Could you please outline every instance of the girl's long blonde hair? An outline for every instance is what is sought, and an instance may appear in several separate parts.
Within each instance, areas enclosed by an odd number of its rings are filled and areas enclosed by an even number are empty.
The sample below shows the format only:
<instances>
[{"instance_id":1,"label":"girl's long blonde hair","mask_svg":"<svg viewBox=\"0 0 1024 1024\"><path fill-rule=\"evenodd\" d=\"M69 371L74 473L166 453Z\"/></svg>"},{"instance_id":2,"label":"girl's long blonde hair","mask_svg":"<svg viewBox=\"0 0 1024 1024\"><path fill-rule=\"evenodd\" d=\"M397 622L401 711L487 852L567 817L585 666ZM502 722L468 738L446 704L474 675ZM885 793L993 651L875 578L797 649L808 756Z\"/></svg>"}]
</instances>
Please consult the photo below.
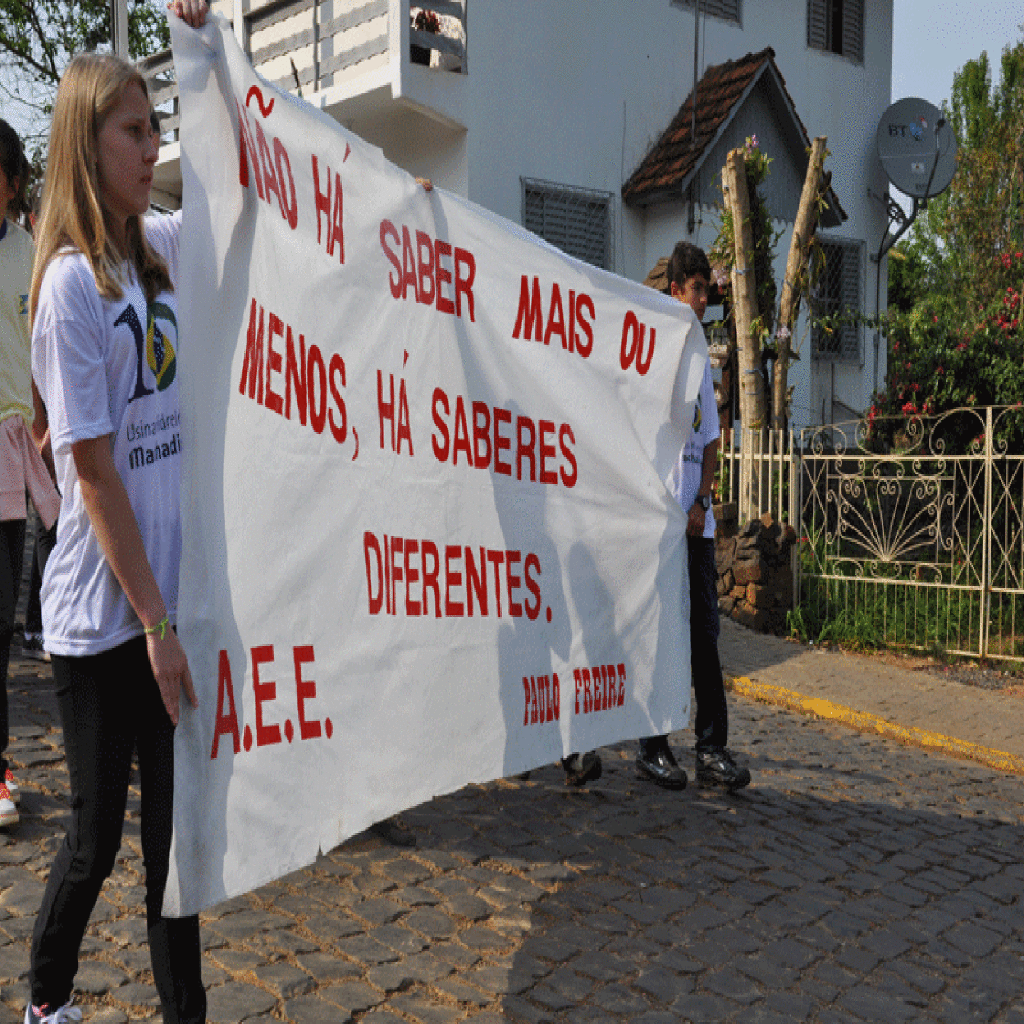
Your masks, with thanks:
<instances>
[{"instance_id":1,"label":"girl's long blonde hair","mask_svg":"<svg viewBox=\"0 0 1024 1024\"><path fill-rule=\"evenodd\" d=\"M40 288L46 268L57 253L68 247L84 254L91 266L100 296L115 300L123 295L120 270L126 258L151 302L161 290L172 288L166 265L147 243L139 215L129 217L127 225L127 252L119 252L112 239L101 202L98 172L98 135L105 121L124 96L125 90L135 82L148 97L147 83L135 67L120 58L109 54L80 54L70 62L61 79L54 106L40 217L35 231L35 251L29 313L34 323Z\"/></svg>"}]
</instances>

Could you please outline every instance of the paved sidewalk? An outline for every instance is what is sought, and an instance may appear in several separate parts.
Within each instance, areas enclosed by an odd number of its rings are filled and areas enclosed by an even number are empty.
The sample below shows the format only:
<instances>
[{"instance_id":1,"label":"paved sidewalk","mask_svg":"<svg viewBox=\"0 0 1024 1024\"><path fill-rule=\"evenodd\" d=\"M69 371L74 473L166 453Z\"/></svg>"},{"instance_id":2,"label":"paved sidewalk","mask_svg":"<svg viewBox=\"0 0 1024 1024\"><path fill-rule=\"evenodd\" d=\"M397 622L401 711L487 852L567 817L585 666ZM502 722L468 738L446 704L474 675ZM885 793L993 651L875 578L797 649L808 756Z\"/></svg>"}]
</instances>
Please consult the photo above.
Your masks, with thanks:
<instances>
[{"instance_id":1,"label":"paved sidewalk","mask_svg":"<svg viewBox=\"0 0 1024 1024\"><path fill-rule=\"evenodd\" d=\"M999 768L1024 773L1024 698L969 686L933 673L906 669L874 657L821 649L754 633L728 619L723 619L720 649L724 671L733 681L733 691L756 699L814 713L864 729L872 729L908 743L941 749L956 756L965 756Z\"/></svg>"},{"instance_id":2,"label":"paved sidewalk","mask_svg":"<svg viewBox=\"0 0 1024 1024\"><path fill-rule=\"evenodd\" d=\"M1013 698L996 698L988 726L962 712L983 691L952 690L870 660L810 651L727 629L722 648L729 671L758 681L737 682L730 700L731 744L751 766L754 783L734 797L695 785L673 794L635 778L633 743L603 749L604 776L583 790L568 789L557 765L435 799L402 815L419 840L415 849L394 848L369 835L356 837L307 868L203 914L204 966L211 1021L317 1024L669 1024L709 1021L737 1024L873 1024L887 1022L1024 1024L1024 779L1017 773L863 731L742 695L758 688L788 701L817 693L895 720L898 714L937 731L952 732L959 722L979 722L961 733L979 745L1008 748ZM0 832L0 1024L22 1021L31 929L67 807L67 781L49 667L14 658L10 685L13 762L22 786L21 824ZM75 994L86 1021L103 1024L160 1019L145 940L138 793L133 791L118 865L101 894L84 943ZM687 768L688 733L671 737Z\"/></svg>"}]
</instances>

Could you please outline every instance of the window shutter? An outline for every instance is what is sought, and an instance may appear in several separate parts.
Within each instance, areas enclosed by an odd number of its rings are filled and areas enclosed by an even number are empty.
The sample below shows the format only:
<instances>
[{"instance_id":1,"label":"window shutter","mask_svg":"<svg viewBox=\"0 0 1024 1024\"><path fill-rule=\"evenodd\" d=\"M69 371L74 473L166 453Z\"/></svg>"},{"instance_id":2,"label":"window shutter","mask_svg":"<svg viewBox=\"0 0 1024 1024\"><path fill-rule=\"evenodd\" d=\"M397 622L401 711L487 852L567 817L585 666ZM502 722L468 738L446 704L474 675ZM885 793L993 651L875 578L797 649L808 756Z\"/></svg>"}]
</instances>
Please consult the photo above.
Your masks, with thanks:
<instances>
[{"instance_id":1,"label":"window shutter","mask_svg":"<svg viewBox=\"0 0 1024 1024\"><path fill-rule=\"evenodd\" d=\"M859 314L862 310L862 261L863 243L838 240L821 240L821 263L812 298L812 314L815 319L846 313ZM843 325L831 332L815 327L812 332L812 352L814 357L822 360L851 363L859 362L861 357L861 325L854 323Z\"/></svg>"},{"instance_id":2,"label":"window shutter","mask_svg":"<svg viewBox=\"0 0 1024 1024\"><path fill-rule=\"evenodd\" d=\"M807 42L810 47L825 50L828 45L828 34L826 0L808 0L807 34Z\"/></svg>"},{"instance_id":3,"label":"window shutter","mask_svg":"<svg viewBox=\"0 0 1024 1024\"><path fill-rule=\"evenodd\" d=\"M843 55L859 63L863 63L864 9L863 0L845 0L843 6L842 25Z\"/></svg>"},{"instance_id":4,"label":"window shutter","mask_svg":"<svg viewBox=\"0 0 1024 1024\"><path fill-rule=\"evenodd\" d=\"M848 243L839 247L841 258L840 286L841 290L841 311L860 314L862 308L861 289L861 245L857 243ZM861 329L859 323L842 327L838 356L842 360L848 362L857 362L860 358L860 339Z\"/></svg>"},{"instance_id":5,"label":"window shutter","mask_svg":"<svg viewBox=\"0 0 1024 1024\"><path fill-rule=\"evenodd\" d=\"M701 13L705 13L723 20L740 23L740 0L701 0ZM695 0L673 0L673 2L687 8L693 8Z\"/></svg>"},{"instance_id":6,"label":"window shutter","mask_svg":"<svg viewBox=\"0 0 1024 1024\"><path fill-rule=\"evenodd\" d=\"M560 185L532 179L523 179L523 226L570 255L603 269L612 270L612 194Z\"/></svg>"}]
</instances>

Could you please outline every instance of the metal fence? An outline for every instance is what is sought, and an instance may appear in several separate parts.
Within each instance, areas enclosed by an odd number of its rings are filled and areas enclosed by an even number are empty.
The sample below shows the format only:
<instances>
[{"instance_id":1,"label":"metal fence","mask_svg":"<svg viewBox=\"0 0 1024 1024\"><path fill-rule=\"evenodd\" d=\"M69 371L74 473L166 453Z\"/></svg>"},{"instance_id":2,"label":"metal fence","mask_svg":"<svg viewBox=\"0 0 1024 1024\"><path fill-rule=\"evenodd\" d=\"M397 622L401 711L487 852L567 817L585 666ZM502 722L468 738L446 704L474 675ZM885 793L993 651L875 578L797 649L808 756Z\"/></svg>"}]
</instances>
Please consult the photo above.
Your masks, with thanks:
<instances>
[{"instance_id":1,"label":"metal fence","mask_svg":"<svg viewBox=\"0 0 1024 1024\"><path fill-rule=\"evenodd\" d=\"M888 645L1005 660L1024 660L1024 408L958 409L938 417L871 421L807 429L784 438L776 431L747 432L742 444L725 435L720 477L721 497L738 503L741 523L767 511L793 525L800 539L794 591L801 616L812 636L830 624L840 624L842 634Z\"/></svg>"}]
</instances>

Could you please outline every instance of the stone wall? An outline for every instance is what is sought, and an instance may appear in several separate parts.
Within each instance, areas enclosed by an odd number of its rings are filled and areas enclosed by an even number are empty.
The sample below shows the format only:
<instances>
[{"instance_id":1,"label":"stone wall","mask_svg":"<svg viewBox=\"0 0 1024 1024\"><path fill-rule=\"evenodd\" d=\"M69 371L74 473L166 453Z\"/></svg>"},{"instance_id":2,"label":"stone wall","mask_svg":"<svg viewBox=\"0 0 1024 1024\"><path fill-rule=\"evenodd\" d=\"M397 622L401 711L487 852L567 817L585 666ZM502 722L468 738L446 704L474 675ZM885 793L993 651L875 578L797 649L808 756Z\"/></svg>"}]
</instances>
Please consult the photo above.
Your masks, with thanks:
<instances>
[{"instance_id":1,"label":"stone wall","mask_svg":"<svg viewBox=\"0 0 1024 1024\"><path fill-rule=\"evenodd\" d=\"M769 513L739 528L737 506L733 502L714 507L717 525L716 561L720 612L757 631L787 635L786 614L793 606L793 550L797 537L791 526L777 523Z\"/></svg>"}]
</instances>

